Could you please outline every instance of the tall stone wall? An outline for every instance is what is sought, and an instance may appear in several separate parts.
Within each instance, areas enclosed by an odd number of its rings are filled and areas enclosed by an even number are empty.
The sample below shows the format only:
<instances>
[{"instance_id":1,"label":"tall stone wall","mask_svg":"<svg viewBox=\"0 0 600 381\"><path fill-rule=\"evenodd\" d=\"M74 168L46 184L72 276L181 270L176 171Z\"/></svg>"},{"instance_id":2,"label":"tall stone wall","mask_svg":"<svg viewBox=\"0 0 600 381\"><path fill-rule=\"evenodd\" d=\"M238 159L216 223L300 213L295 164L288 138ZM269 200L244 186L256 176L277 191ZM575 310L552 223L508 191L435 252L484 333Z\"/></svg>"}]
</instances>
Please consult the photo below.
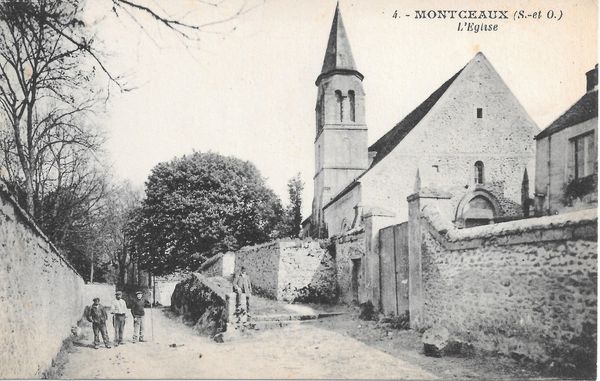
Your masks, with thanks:
<instances>
[{"instance_id":1,"label":"tall stone wall","mask_svg":"<svg viewBox=\"0 0 600 381\"><path fill-rule=\"evenodd\" d=\"M555 216L524 220L460 230L448 229L436 220L439 216L425 208L420 225L420 249L414 246L409 250L420 252L422 276L421 293L411 294L411 312L420 311L421 318L417 320L417 328L444 326L458 339L484 349L540 361L554 361L582 366L593 366L596 360L597 322L597 210L590 210Z\"/></svg>"},{"instance_id":2,"label":"tall stone wall","mask_svg":"<svg viewBox=\"0 0 600 381\"><path fill-rule=\"evenodd\" d=\"M364 302L366 297L364 281L365 277L364 271L366 247L365 246L365 233L363 228L350 231L340 236L334 237L335 250L336 256L335 260L336 266L336 277L339 296L339 300L344 303L349 304L353 302ZM357 277L357 283L353 291L353 268ZM354 266L361 266L355 270Z\"/></svg>"},{"instance_id":3,"label":"tall stone wall","mask_svg":"<svg viewBox=\"0 0 600 381\"><path fill-rule=\"evenodd\" d=\"M317 241L279 241L243 248L236 253L235 266L236 274L244 266L252 282L253 292L278 300L293 301L331 301L336 298L335 277L335 262L327 248L322 247L321 243Z\"/></svg>"},{"instance_id":4,"label":"tall stone wall","mask_svg":"<svg viewBox=\"0 0 600 381\"><path fill-rule=\"evenodd\" d=\"M65 260L28 216L7 193L5 185L0 182L0 319L2 330L0 337L0 378L39 378L51 364L53 358L59 350L64 339L70 335L71 328L83 315L84 281L69 263Z\"/></svg>"},{"instance_id":5,"label":"tall stone wall","mask_svg":"<svg viewBox=\"0 0 600 381\"><path fill-rule=\"evenodd\" d=\"M100 303L105 306L110 306L115 297L116 286L114 284L92 283L88 283L84 285L83 292L83 301L84 305L88 305L92 304L94 298L96 297L100 298Z\"/></svg>"}]
</instances>

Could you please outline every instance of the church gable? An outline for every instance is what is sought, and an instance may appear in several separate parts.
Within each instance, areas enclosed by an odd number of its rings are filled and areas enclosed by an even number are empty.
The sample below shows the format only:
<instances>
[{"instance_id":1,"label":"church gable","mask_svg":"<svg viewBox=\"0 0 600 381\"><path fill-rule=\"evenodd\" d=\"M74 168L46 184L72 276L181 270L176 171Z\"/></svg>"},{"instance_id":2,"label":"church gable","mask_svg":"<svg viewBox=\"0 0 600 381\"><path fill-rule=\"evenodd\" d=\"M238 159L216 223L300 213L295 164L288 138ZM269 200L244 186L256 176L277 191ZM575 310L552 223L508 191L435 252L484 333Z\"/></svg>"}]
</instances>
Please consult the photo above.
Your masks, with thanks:
<instances>
[{"instance_id":1,"label":"church gable","mask_svg":"<svg viewBox=\"0 0 600 381\"><path fill-rule=\"evenodd\" d=\"M371 166L375 165L391 152L411 131L429 112L450 86L462 71L462 69L454 75L434 92L422 103L395 126L372 145L369 148L369 152L372 152L374 156Z\"/></svg>"},{"instance_id":2,"label":"church gable","mask_svg":"<svg viewBox=\"0 0 600 381\"><path fill-rule=\"evenodd\" d=\"M429 111L412 130L394 149L400 150L402 154L418 154L425 150L429 153L456 153L516 155L533 154L532 138L540 131L522 106L487 59L482 53L478 53L458 74L456 78Z\"/></svg>"},{"instance_id":3,"label":"church gable","mask_svg":"<svg viewBox=\"0 0 600 381\"><path fill-rule=\"evenodd\" d=\"M478 53L467 65L435 92L391 131L370 148L374 150L383 148L381 156L359 179L362 185L363 205L378 206L395 213L399 222L406 220L406 197L411 195L415 174L419 169L424 186L434 186L444 189L464 189L479 184L502 184L503 196L520 203L520 192L523 172L526 167L532 174L535 148L533 138L539 130L483 54Z\"/></svg>"}]
</instances>

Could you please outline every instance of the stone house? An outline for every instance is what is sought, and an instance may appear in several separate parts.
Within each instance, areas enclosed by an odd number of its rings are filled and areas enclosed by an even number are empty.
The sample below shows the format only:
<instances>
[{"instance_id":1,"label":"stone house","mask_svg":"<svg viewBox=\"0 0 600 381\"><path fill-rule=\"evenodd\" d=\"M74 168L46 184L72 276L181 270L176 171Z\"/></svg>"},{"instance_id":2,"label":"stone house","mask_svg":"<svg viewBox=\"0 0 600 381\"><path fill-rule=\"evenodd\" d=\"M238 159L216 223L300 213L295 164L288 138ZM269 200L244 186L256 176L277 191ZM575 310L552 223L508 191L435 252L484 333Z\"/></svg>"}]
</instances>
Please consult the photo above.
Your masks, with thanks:
<instances>
[{"instance_id":1,"label":"stone house","mask_svg":"<svg viewBox=\"0 0 600 381\"><path fill-rule=\"evenodd\" d=\"M535 191L536 211L538 215L546 215L555 214L571 210L583 209L597 206L597 183L598 163L597 159L598 97L598 65L586 73L587 80L586 93L565 112L535 137L536 143L536 170Z\"/></svg>"},{"instance_id":2,"label":"stone house","mask_svg":"<svg viewBox=\"0 0 600 381\"><path fill-rule=\"evenodd\" d=\"M455 209L453 219L459 225L466 226L490 223L500 219L521 214L522 187L528 189L529 184L523 184L524 172L534 173L535 148L533 138L540 131L483 53L479 52L467 63L394 127L369 147L367 143L367 128L365 120L365 95L362 85L363 75L358 70L352 54L348 38L338 6L335 12L321 72L317 79L314 197L311 217L304 222L304 230L319 236L334 236L361 225L366 216L385 216L385 226L405 222L408 216L406 199L412 192L417 171L422 187L431 186L451 193Z\"/></svg>"}]
</instances>

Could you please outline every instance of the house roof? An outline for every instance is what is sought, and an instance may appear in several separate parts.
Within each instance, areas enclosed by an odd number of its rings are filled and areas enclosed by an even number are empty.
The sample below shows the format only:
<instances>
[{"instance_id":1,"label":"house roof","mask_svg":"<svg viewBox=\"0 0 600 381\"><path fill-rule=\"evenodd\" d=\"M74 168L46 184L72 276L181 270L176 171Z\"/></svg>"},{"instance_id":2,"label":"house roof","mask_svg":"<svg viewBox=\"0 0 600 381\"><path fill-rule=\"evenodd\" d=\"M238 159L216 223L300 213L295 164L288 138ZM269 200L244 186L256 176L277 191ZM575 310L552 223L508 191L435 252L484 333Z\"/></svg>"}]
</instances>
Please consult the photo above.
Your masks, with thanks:
<instances>
[{"instance_id":1,"label":"house roof","mask_svg":"<svg viewBox=\"0 0 600 381\"><path fill-rule=\"evenodd\" d=\"M598 116L598 90L587 93L582 97L564 113L546 128L537 135L535 137L536 140L549 136L557 132L588 120Z\"/></svg>"},{"instance_id":2,"label":"house roof","mask_svg":"<svg viewBox=\"0 0 600 381\"><path fill-rule=\"evenodd\" d=\"M339 8L339 3L336 8L329 36L321 73L317 79L317 83L325 76L338 73L348 73L357 75L362 81L363 75L357 69L351 50L350 45Z\"/></svg>"},{"instance_id":3,"label":"house roof","mask_svg":"<svg viewBox=\"0 0 600 381\"><path fill-rule=\"evenodd\" d=\"M373 167L390 153L410 132L427 114L442 96L462 71L464 67L460 70L444 83L416 108L384 135L369 147L368 151L377 152L369 169Z\"/></svg>"}]
</instances>

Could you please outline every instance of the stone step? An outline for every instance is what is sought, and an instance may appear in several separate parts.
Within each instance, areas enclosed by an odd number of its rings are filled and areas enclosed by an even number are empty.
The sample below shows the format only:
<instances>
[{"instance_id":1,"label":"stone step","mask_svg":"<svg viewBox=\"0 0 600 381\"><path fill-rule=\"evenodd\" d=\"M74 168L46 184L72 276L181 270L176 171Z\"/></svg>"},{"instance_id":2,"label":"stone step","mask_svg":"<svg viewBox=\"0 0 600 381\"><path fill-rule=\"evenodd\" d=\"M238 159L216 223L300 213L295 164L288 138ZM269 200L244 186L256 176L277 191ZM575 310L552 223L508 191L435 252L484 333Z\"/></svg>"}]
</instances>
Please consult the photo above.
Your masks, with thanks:
<instances>
[{"instance_id":1,"label":"stone step","mask_svg":"<svg viewBox=\"0 0 600 381\"><path fill-rule=\"evenodd\" d=\"M330 312L326 313L321 313L309 315L260 315L252 316L251 320L247 323L247 327L253 329L260 330L280 328L288 325L305 323L319 319L343 314L343 312Z\"/></svg>"},{"instance_id":2,"label":"stone step","mask_svg":"<svg viewBox=\"0 0 600 381\"><path fill-rule=\"evenodd\" d=\"M253 321L297 321L314 320L344 314L344 312L323 312L325 313L309 314L281 314L259 315L253 315L252 318Z\"/></svg>"},{"instance_id":3,"label":"stone step","mask_svg":"<svg viewBox=\"0 0 600 381\"><path fill-rule=\"evenodd\" d=\"M255 330L265 330L281 328L292 325L297 325L309 322L311 320L282 320L284 321L276 320L268 320L264 321L252 321L247 324L247 328Z\"/></svg>"}]
</instances>

